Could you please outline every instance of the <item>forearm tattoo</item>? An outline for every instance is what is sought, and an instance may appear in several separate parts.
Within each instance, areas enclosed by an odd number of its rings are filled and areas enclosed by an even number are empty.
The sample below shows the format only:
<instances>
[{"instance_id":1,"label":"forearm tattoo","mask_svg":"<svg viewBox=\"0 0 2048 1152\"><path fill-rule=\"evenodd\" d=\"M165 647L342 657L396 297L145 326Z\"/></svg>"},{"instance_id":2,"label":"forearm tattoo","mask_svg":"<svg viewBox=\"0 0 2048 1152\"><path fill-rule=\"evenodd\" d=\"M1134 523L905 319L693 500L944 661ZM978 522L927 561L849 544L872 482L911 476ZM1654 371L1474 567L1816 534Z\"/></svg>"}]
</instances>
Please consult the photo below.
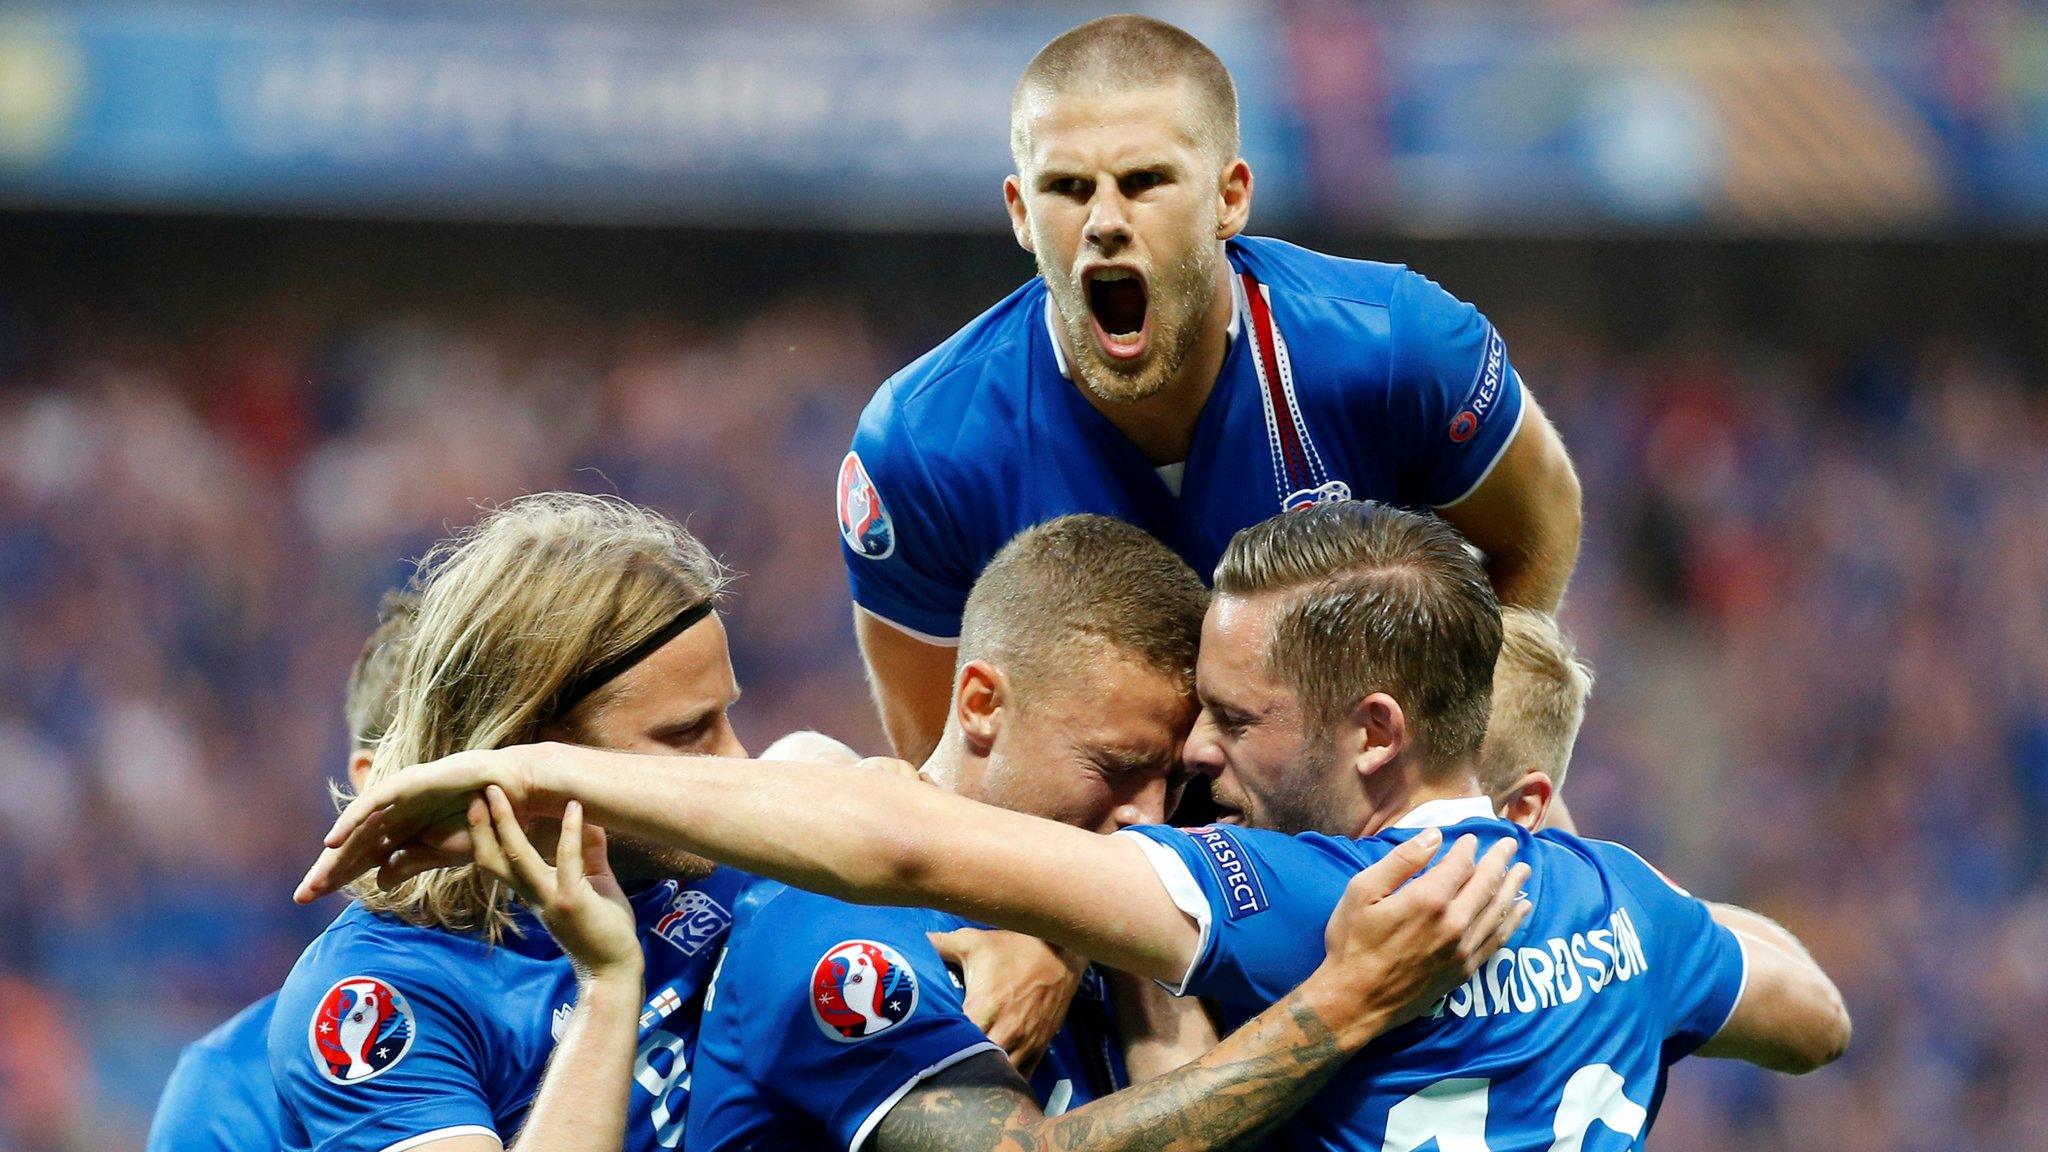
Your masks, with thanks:
<instances>
[{"instance_id":1,"label":"forearm tattoo","mask_svg":"<svg viewBox=\"0 0 2048 1152\"><path fill-rule=\"evenodd\" d=\"M1309 1099L1350 1056L1316 1012L1284 999L1199 1059L1171 1073L1058 1117L1043 1118L1022 1079L998 1053L974 1057L922 1084L889 1111L867 1146L874 1152L1208 1152L1249 1147Z\"/></svg>"}]
</instances>

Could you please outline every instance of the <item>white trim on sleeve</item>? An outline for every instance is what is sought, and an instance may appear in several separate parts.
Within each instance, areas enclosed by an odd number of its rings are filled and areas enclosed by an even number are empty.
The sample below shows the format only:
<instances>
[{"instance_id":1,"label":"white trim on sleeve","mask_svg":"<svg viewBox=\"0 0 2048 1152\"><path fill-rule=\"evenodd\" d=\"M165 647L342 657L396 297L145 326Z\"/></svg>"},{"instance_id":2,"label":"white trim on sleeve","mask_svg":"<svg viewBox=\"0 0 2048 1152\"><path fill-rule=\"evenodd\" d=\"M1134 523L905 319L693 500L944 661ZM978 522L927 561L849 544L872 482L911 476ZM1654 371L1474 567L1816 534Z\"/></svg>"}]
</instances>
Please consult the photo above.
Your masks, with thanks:
<instances>
[{"instance_id":1,"label":"white trim on sleeve","mask_svg":"<svg viewBox=\"0 0 2048 1152\"><path fill-rule=\"evenodd\" d=\"M1742 973L1737 992L1723 1021L1713 1032L1708 1034L1705 1043L1718 1036L1728 1025L1740 1005L1745 992L1751 971L1751 962L1749 952L1752 942L1741 933L1727 928L1738 944L1738 952L1742 962Z\"/></svg>"},{"instance_id":2,"label":"white trim on sleeve","mask_svg":"<svg viewBox=\"0 0 2048 1152\"><path fill-rule=\"evenodd\" d=\"M1513 377L1518 394L1522 402L1517 414L1515 425L1493 458L1473 483L1460 495L1446 503L1434 505L1437 510L1452 508L1471 496L1490 476L1518 437L1527 416L1529 401L1518 374L1511 367L1510 372Z\"/></svg>"},{"instance_id":3,"label":"white trim on sleeve","mask_svg":"<svg viewBox=\"0 0 2048 1152\"><path fill-rule=\"evenodd\" d=\"M499 1139L499 1134L491 1128L478 1125L464 1124L435 1130L407 1138L384 1148L381 1152L405 1152L438 1141L466 1135L484 1135Z\"/></svg>"},{"instance_id":4,"label":"white trim on sleeve","mask_svg":"<svg viewBox=\"0 0 2048 1152\"><path fill-rule=\"evenodd\" d=\"M991 1041L984 1040L948 1056L924 1069L906 1081L869 1113L854 1134L848 1147L848 1152L859 1152L875 1128L893 1107L919 1083L975 1055L989 1051L1002 1052L1000 1046Z\"/></svg>"},{"instance_id":5,"label":"white trim on sleeve","mask_svg":"<svg viewBox=\"0 0 2048 1152\"><path fill-rule=\"evenodd\" d=\"M1198 881L1183 859L1170 848L1149 837L1131 830L1123 830L1115 835L1128 835L1137 843L1175 905L1197 925L1199 937L1188 967L1177 983L1158 982L1176 996L1184 996L1198 964L1206 953L1212 931L1213 911Z\"/></svg>"},{"instance_id":6,"label":"white trim on sleeve","mask_svg":"<svg viewBox=\"0 0 2048 1152\"><path fill-rule=\"evenodd\" d=\"M866 616L912 638L934 646L958 648L960 638L935 636L916 630L892 620L856 603L856 608Z\"/></svg>"}]
</instances>

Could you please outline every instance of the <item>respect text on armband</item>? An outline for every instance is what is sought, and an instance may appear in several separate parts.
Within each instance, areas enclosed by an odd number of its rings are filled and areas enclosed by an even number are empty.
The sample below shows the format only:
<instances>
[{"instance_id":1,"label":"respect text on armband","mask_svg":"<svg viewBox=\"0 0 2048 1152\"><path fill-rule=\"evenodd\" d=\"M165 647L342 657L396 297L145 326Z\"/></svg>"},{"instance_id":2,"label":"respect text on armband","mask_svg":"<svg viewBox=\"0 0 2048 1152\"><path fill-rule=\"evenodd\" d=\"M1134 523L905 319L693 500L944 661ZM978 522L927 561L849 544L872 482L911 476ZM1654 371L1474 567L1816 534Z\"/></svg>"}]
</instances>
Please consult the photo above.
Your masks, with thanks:
<instances>
[{"instance_id":1,"label":"respect text on armband","mask_svg":"<svg viewBox=\"0 0 2048 1152\"><path fill-rule=\"evenodd\" d=\"M1202 849L1213 874L1224 895L1228 918L1234 921L1264 911L1269 905L1261 880L1236 837L1222 827L1210 826L1187 830L1189 834Z\"/></svg>"}]
</instances>

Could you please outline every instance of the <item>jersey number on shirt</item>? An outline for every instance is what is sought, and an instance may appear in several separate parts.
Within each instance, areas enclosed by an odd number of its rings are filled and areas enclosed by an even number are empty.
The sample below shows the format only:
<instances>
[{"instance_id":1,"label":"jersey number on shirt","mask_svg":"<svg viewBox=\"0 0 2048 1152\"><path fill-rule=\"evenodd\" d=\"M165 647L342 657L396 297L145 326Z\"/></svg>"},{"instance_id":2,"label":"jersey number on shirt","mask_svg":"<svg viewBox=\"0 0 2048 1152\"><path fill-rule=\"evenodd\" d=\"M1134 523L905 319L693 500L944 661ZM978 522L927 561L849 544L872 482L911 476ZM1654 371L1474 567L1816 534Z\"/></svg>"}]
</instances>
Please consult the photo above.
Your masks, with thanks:
<instances>
[{"instance_id":1,"label":"jersey number on shirt","mask_svg":"<svg viewBox=\"0 0 2048 1152\"><path fill-rule=\"evenodd\" d=\"M656 1131L657 1142L664 1148L678 1148L683 1140L690 1083L689 1070L685 1054L686 1040L678 1034L655 1028L641 1042L634 1062L634 1080L654 1096L654 1102L650 1117ZM667 1054L668 1068L665 1073L657 1067L656 1054Z\"/></svg>"},{"instance_id":2,"label":"jersey number on shirt","mask_svg":"<svg viewBox=\"0 0 2048 1152\"><path fill-rule=\"evenodd\" d=\"M1446 1078L1405 1098L1389 1110L1382 1152L1414 1152L1434 1139L1440 1152L1490 1152L1485 1139L1489 1082L1486 1078ZM1554 1122L1551 1152L1579 1152L1596 1121L1633 1140L1648 1122L1646 1109L1625 1097L1623 1078L1605 1063L1581 1067L1566 1083Z\"/></svg>"}]
</instances>

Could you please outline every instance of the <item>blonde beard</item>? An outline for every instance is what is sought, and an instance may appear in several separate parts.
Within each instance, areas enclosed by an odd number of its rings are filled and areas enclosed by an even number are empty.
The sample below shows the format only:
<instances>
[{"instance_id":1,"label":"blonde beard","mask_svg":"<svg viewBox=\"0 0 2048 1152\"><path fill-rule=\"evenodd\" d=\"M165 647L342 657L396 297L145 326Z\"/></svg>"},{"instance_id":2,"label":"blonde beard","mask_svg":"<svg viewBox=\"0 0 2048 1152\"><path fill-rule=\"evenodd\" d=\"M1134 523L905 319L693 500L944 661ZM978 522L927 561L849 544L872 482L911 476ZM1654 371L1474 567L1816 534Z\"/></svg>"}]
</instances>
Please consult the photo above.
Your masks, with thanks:
<instances>
[{"instance_id":1,"label":"blonde beard","mask_svg":"<svg viewBox=\"0 0 2048 1152\"><path fill-rule=\"evenodd\" d=\"M1101 401L1111 404L1133 404L1157 395L1178 376L1195 344L1214 297L1217 261L1222 259L1220 246L1196 248L1176 269L1171 280L1154 285L1148 304L1155 342L1146 363L1133 374L1111 368L1098 344L1085 289L1068 277L1058 277L1040 261L1039 269L1050 290L1066 340L1069 364L1078 382ZM1158 304L1178 298L1190 305L1175 315L1168 315Z\"/></svg>"}]
</instances>

